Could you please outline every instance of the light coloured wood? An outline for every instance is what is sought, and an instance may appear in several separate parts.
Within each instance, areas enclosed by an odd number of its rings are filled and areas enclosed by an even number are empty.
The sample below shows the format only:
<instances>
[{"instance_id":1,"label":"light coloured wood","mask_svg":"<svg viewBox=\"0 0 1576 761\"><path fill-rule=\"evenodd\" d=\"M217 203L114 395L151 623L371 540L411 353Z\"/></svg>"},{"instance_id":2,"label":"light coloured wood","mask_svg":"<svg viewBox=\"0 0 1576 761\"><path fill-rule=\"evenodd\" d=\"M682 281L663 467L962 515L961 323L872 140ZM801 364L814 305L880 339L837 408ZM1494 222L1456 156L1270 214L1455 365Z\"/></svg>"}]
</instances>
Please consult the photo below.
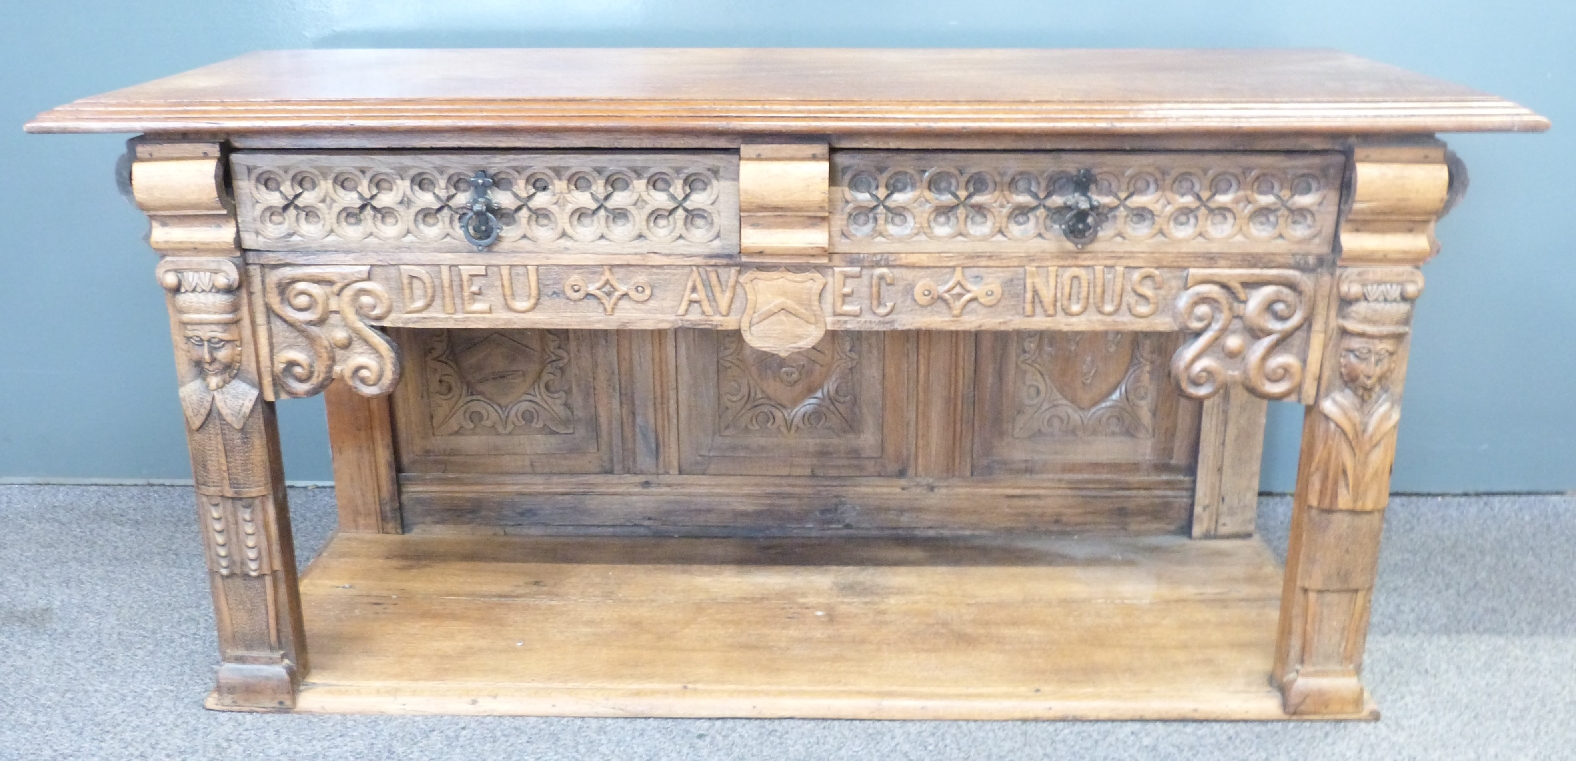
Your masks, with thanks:
<instances>
[{"instance_id":1,"label":"light coloured wood","mask_svg":"<svg viewBox=\"0 0 1576 761\"><path fill-rule=\"evenodd\" d=\"M1187 463L1172 460L1184 402L1167 375L1166 359L1176 348L1174 337L1161 334L1043 332L977 333L971 473L976 476L1047 475L1063 472L1073 462L1116 472L1138 468L1164 473L1185 471ZM1183 423L1181 436L1196 436L1195 430Z\"/></svg>"},{"instance_id":2,"label":"light coloured wood","mask_svg":"<svg viewBox=\"0 0 1576 761\"><path fill-rule=\"evenodd\" d=\"M215 143L175 143L171 144L133 144L138 157L131 166L130 179L133 199L150 219L149 245L163 254L189 254L209 256L233 256L236 252L236 225L224 179L222 146Z\"/></svg>"},{"instance_id":3,"label":"light coloured wood","mask_svg":"<svg viewBox=\"0 0 1576 761\"><path fill-rule=\"evenodd\" d=\"M810 345L826 330L993 330L1021 328L1076 330L1136 330L1166 332L1178 330L1175 303L1188 278L1207 280L1214 270L1095 265L1014 267L1006 266L796 267L789 273L779 264L720 265L604 264L502 264L482 253L450 263L346 266L336 264L264 265L267 291L281 294L298 282L335 281L336 291L353 284L378 300L380 315L358 318L368 325L431 328L547 328L658 329L684 327L739 329L784 293L803 311L794 318L815 334ZM276 351L298 340L283 316L292 312L282 296L273 303ZM1302 284L1299 271L1232 270L1242 276L1264 276ZM1031 283L1043 285L1031 294Z\"/></svg>"},{"instance_id":4,"label":"light coloured wood","mask_svg":"<svg viewBox=\"0 0 1576 761\"><path fill-rule=\"evenodd\" d=\"M834 475L882 464L827 457L784 463L757 464L746 458L728 458L724 464L757 471L820 468L833 475L815 473L815 478L753 475L586 475L408 474L401 481L405 520L411 532L542 534L590 533L620 535L836 535L843 536L962 535L1009 531L1049 534L1140 535L1180 534L1187 529L1192 499L1192 478L1180 473L1129 467L1111 472L1071 458L1062 461L1060 472L1041 472L1029 477L877 478Z\"/></svg>"},{"instance_id":5,"label":"light coloured wood","mask_svg":"<svg viewBox=\"0 0 1576 761\"><path fill-rule=\"evenodd\" d=\"M231 156L242 245L260 250L474 252L460 231L461 215L475 194L470 181L479 170L487 173L494 184L484 192L495 203L499 232L488 252L558 252L580 256L613 253L735 254L739 246L738 158L725 152L658 153L619 151L590 154L579 152L416 153L403 151L342 154L288 152L238 152Z\"/></svg>"},{"instance_id":6,"label":"light coloured wood","mask_svg":"<svg viewBox=\"0 0 1576 761\"><path fill-rule=\"evenodd\" d=\"M696 474L780 476L900 476L908 466L911 448L910 429L913 335L907 332L827 333L813 346L783 358L750 347L738 336L711 331L684 330L677 333L679 443L681 472Z\"/></svg>"},{"instance_id":7,"label":"light coloured wood","mask_svg":"<svg viewBox=\"0 0 1576 761\"><path fill-rule=\"evenodd\" d=\"M803 540L390 537L338 536L302 580L316 662L299 698L302 711L521 713L553 715L772 716L856 718L1283 718L1267 680L1279 573L1267 550L1255 540L1197 543L1178 537L1095 540L994 539L959 542Z\"/></svg>"},{"instance_id":8,"label":"light coloured wood","mask_svg":"<svg viewBox=\"0 0 1576 761\"><path fill-rule=\"evenodd\" d=\"M1294 714L1348 713L1367 701L1360 677L1384 511L1388 501L1408 351L1413 305L1424 287L1421 272L1414 268L1341 268L1337 288L1341 308L1328 345L1318 404L1306 409L1276 655L1275 680L1283 692L1285 711Z\"/></svg>"},{"instance_id":9,"label":"light coloured wood","mask_svg":"<svg viewBox=\"0 0 1576 761\"><path fill-rule=\"evenodd\" d=\"M501 473L617 473L625 454L620 436L622 400L615 333L604 331L400 331L393 335L403 350L404 373L411 379L395 389L394 415L400 472Z\"/></svg>"},{"instance_id":10,"label":"light coloured wood","mask_svg":"<svg viewBox=\"0 0 1576 761\"><path fill-rule=\"evenodd\" d=\"M574 254L489 252L484 258L471 253L333 252L279 252L246 250L243 255L249 264L272 265L426 266L476 264L522 266L673 266L736 267L740 261L734 256L657 253L599 255L593 258ZM1136 270L1146 267L1167 268L1309 269L1310 256L1268 253L1242 253L1176 252L1161 250L1145 252L1059 253L1054 256L1054 265L1072 267L1121 266ZM1051 259L1042 253L978 252L915 252L868 254L831 253L826 265L874 268L894 266L921 267L1041 267L1048 273ZM524 292L524 270L516 270L520 292Z\"/></svg>"},{"instance_id":11,"label":"light coloured wood","mask_svg":"<svg viewBox=\"0 0 1576 761\"><path fill-rule=\"evenodd\" d=\"M246 339L254 333L239 258L164 257L157 267L158 280L167 292L181 404L188 437L199 516L215 610L220 660L212 701L223 707L270 711L293 709L299 678L308 666L288 509L273 405L260 397L258 357Z\"/></svg>"},{"instance_id":12,"label":"light coloured wood","mask_svg":"<svg viewBox=\"0 0 1576 761\"><path fill-rule=\"evenodd\" d=\"M618 348L619 386L622 391L625 414L622 419L624 462L627 472L645 474L675 474L679 472L679 419L678 400L682 392L678 380L676 337L672 331L622 331L617 334Z\"/></svg>"},{"instance_id":13,"label":"light coloured wood","mask_svg":"<svg viewBox=\"0 0 1576 761\"><path fill-rule=\"evenodd\" d=\"M1239 386L1231 386L1220 395L1204 401L1201 419L1191 533L1194 539L1247 537L1254 535L1259 492L1260 470L1267 409L1267 402Z\"/></svg>"},{"instance_id":14,"label":"light coloured wood","mask_svg":"<svg viewBox=\"0 0 1576 761\"><path fill-rule=\"evenodd\" d=\"M397 389L405 524L415 530L533 532L583 528L606 532L789 532L813 530L914 532L1003 530L1175 532L1185 529L1192 487L1191 454L1175 442L1198 436L1188 406L1161 376L1173 339L1146 335L1142 351L1106 358L1122 377L1139 374L1144 382L1081 388L1076 378L1043 376L1043 356L1023 362L1009 340L975 356L976 335L964 333L827 333L816 346L785 358L751 349L734 335L712 331L618 332L616 356L577 353L573 347L601 337L579 331L399 331L409 382ZM1054 405L1005 399L975 407L975 367L1034 386ZM1019 461L972 460L977 427L1018 448ZM1077 425L1047 426L1053 417L1073 409L1056 388L1090 408ZM1021 433L1012 429L1015 416L1033 423ZM981 399L994 399L994 386L982 386ZM1109 431L1112 420L1133 427Z\"/></svg>"},{"instance_id":15,"label":"light coloured wood","mask_svg":"<svg viewBox=\"0 0 1576 761\"><path fill-rule=\"evenodd\" d=\"M674 133L583 131L544 132L499 130L478 133L436 132L398 134L365 132L352 135L305 131L287 133L227 133L228 140L236 150L371 150L392 148L445 150L460 149L612 149L667 150L675 149L732 150L760 140L747 135L700 132ZM837 150L1160 150L1264 150L1277 151L1348 150L1353 144L1352 136L1289 133L1189 134L982 134L900 135L866 132L817 136Z\"/></svg>"},{"instance_id":16,"label":"light coloured wood","mask_svg":"<svg viewBox=\"0 0 1576 761\"><path fill-rule=\"evenodd\" d=\"M1346 156L1336 152L1128 153L1079 151L1003 152L844 151L834 153L832 163L832 250L839 252L979 252L983 253L1167 251L1328 253L1336 228ZM1087 243L1066 238L1060 225L1075 197L1073 178L1080 169L1093 171L1096 181L1088 196L1099 212L1098 236Z\"/></svg>"},{"instance_id":17,"label":"light coloured wood","mask_svg":"<svg viewBox=\"0 0 1576 761\"><path fill-rule=\"evenodd\" d=\"M338 512L338 531L350 533L403 533L394 449L390 401L387 397L367 397L356 393L343 383L333 383L324 392Z\"/></svg>"},{"instance_id":18,"label":"light coloured wood","mask_svg":"<svg viewBox=\"0 0 1576 761\"><path fill-rule=\"evenodd\" d=\"M532 131L702 132L759 135L858 133L923 134L1385 133L1390 134L1548 129L1548 120L1503 99L1342 53L1316 50L1188 50L519 49L515 50L302 50L257 52L192 72L77 101L37 116L27 127L30 131L314 133Z\"/></svg>"},{"instance_id":19,"label":"light coloured wood","mask_svg":"<svg viewBox=\"0 0 1576 761\"><path fill-rule=\"evenodd\" d=\"M1375 715L1359 678L1420 263L1435 253L1434 221L1462 197L1466 173L1433 132L1547 129L1547 121L1516 104L1337 53L1300 51L474 50L267 52L58 108L27 125L31 131L139 131L125 175L162 257L222 659L210 707L233 710L984 718L1357 718ZM304 589L296 582L271 401L328 392L348 519ZM1185 538L1243 532L1263 398L1308 404L1287 574L1277 597L1268 553L1251 540Z\"/></svg>"},{"instance_id":20,"label":"light coloured wood","mask_svg":"<svg viewBox=\"0 0 1576 761\"><path fill-rule=\"evenodd\" d=\"M1445 160L1442 145L1367 151L1353 166L1353 187L1349 209L1344 219L1339 237L1340 260L1343 266L1396 266L1421 265L1437 253L1438 245L1434 236L1435 222L1445 209L1450 189L1450 170Z\"/></svg>"},{"instance_id":21,"label":"light coloured wood","mask_svg":"<svg viewBox=\"0 0 1576 761\"><path fill-rule=\"evenodd\" d=\"M914 414L916 436L914 474L921 477L939 479L971 475L974 436L973 397L975 391L976 337L973 333L946 333L938 331L922 331L917 334L918 360L915 375L916 399Z\"/></svg>"},{"instance_id":22,"label":"light coloured wood","mask_svg":"<svg viewBox=\"0 0 1576 761\"><path fill-rule=\"evenodd\" d=\"M739 179L740 251L743 260L780 261L787 263L826 260L828 244L829 150L825 144L745 144L740 147Z\"/></svg>"}]
</instances>

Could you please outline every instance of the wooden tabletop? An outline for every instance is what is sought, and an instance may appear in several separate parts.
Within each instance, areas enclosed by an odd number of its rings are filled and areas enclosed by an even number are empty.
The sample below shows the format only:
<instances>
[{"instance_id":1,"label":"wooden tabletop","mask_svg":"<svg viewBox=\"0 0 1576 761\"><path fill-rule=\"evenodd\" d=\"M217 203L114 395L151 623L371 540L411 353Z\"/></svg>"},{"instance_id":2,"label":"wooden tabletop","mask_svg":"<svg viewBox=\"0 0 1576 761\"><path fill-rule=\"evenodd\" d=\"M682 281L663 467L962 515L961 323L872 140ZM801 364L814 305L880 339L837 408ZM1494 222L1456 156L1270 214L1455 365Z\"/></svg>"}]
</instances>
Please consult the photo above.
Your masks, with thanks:
<instances>
[{"instance_id":1,"label":"wooden tabletop","mask_svg":"<svg viewBox=\"0 0 1576 761\"><path fill-rule=\"evenodd\" d=\"M1221 132L1402 133L1545 130L1550 122L1525 107L1470 89L1336 51L1299 50L783 49L511 49L437 50L383 49L265 51L65 105L42 114L25 127L32 132L180 132L261 133L397 131L614 130L751 134L956 133L1064 134Z\"/></svg>"}]
</instances>

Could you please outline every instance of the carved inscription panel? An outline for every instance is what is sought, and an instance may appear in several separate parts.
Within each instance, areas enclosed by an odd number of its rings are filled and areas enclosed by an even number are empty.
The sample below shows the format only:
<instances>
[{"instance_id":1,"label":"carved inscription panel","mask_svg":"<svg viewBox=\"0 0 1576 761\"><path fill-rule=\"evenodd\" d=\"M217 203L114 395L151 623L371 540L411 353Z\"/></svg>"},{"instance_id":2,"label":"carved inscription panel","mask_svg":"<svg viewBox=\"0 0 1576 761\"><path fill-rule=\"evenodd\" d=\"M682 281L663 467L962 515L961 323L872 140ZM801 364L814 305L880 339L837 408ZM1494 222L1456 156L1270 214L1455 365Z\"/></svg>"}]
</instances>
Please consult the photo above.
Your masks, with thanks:
<instances>
[{"instance_id":1,"label":"carved inscription panel","mask_svg":"<svg viewBox=\"0 0 1576 761\"><path fill-rule=\"evenodd\" d=\"M1336 228L1344 156L1333 152L1277 153L1225 153L971 152L843 151L832 154L832 252L850 252L1152 251L1158 249L1185 251L1329 253ZM1062 227L1082 202L1094 213L1091 239L1070 238ZM1079 192L1079 170L1093 172L1087 194Z\"/></svg>"},{"instance_id":2,"label":"carved inscription panel","mask_svg":"<svg viewBox=\"0 0 1576 761\"><path fill-rule=\"evenodd\" d=\"M279 389L292 396L314 394L335 377L347 378L362 393L385 393L398 376L394 347L372 327L661 329L679 327L736 329L750 347L787 358L817 345L829 331L1014 330L1177 332L1196 334L1171 359L1172 372L1189 396L1207 399L1230 382L1240 382L1255 394L1276 400L1307 392L1306 363L1318 314L1313 296L1324 275L1288 269L1193 269L1071 264L1018 267L743 267L620 265L585 266L496 263L458 264L301 265L285 263L290 254L253 255L270 311L271 362Z\"/></svg>"},{"instance_id":3,"label":"carved inscription panel","mask_svg":"<svg viewBox=\"0 0 1576 761\"><path fill-rule=\"evenodd\" d=\"M1187 269L1116 265L881 267L688 266L528 264L515 257L480 257L460 263L381 264L351 268L297 263L309 255L253 253L249 258L263 264L269 283L296 281L317 270L356 270L390 306L365 322L396 327L561 327L649 329L691 327L742 329L746 337L803 348L814 344L825 330L953 329L1175 330L1176 296L1184 291Z\"/></svg>"},{"instance_id":4,"label":"carved inscription panel","mask_svg":"<svg viewBox=\"0 0 1576 761\"><path fill-rule=\"evenodd\" d=\"M493 184L481 194L495 206L497 237L488 250L592 253L665 252L727 254L739 251L737 154L725 152L666 154L623 152L585 154L554 152L494 154L375 153L346 156L331 154L242 152L232 155L238 223L243 247L264 250L472 251L460 227L468 203L478 195L471 182L478 171L485 172Z\"/></svg>"}]
</instances>

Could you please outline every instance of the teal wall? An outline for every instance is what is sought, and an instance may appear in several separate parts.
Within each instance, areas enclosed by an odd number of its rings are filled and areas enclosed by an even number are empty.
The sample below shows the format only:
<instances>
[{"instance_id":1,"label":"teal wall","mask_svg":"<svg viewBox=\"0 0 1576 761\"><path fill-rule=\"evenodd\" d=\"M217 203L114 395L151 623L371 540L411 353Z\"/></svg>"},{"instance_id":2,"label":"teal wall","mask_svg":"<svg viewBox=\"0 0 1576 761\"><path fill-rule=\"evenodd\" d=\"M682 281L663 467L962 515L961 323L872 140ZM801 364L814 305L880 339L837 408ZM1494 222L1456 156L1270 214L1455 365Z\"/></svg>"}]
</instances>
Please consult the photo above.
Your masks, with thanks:
<instances>
[{"instance_id":1,"label":"teal wall","mask_svg":"<svg viewBox=\"0 0 1576 761\"><path fill-rule=\"evenodd\" d=\"M1434 492L1576 490L1576 259L1572 192L1576 185L1576 2L1544 0L1505 6L1471 0L1270 2L1259 0L1104 2L1049 0L794 2L619 0L398 0L100 1L62 0L13 9L0 29L0 161L0 208L6 211L0 254L0 478L189 478L162 302L140 215L117 196L111 172L125 136L26 136L20 124L46 107L263 48L320 47L558 46L1310 47L1338 48L1499 94L1538 109L1557 124L1551 134L1458 136L1448 139L1472 169L1472 194L1439 228L1445 253L1427 269L1428 288L1421 303L1394 483L1397 490ZM320 400L280 404L288 477L299 481L331 478ZM1300 415L1296 406L1275 404L1266 454L1264 488L1285 492L1292 486Z\"/></svg>"}]
</instances>

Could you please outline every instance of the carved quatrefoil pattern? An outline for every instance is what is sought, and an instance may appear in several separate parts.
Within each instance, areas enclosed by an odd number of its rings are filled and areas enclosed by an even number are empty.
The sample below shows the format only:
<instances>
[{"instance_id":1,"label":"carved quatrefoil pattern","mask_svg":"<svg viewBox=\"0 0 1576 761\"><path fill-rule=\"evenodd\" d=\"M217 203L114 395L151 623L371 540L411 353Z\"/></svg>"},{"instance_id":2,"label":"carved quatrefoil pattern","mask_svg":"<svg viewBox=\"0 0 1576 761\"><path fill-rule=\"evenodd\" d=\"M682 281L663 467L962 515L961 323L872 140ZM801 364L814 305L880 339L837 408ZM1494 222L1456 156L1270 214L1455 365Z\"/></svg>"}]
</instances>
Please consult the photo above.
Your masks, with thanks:
<instances>
[{"instance_id":1,"label":"carved quatrefoil pattern","mask_svg":"<svg viewBox=\"0 0 1576 761\"><path fill-rule=\"evenodd\" d=\"M1097 177L1091 194L1099 206L1102 224L1090 250L1151 250L1158 245L1193 250L1328 251L1335 227L1342 159L1336 153L1245 154L963 153L848 152L835 155L834 246L843 251L931 250L1073 249L1060 230L1061 210L1074 192L1073 177L1081 167L1092 169Z\"/></svg>"},{"instance_id":2,"label":"carved quatrefoil pattern","mask_svg":"<svg viewBox=\"0 0 1576 761\"><path fill-rule=\"evenodd\" d=\"M708 253L737 249L736 166L709 154L633 157L614 165L607 156L549 155L489 157L400 156L341 158L325 156L241 153L234 158L242 242L248 248L275 250L345 249L470 250L457 223L472 195L470 178L481 169L495 180L489 195L497 205L500 234L492 250L643 252L657 249Z\"/></svg>"}]
</instances>

